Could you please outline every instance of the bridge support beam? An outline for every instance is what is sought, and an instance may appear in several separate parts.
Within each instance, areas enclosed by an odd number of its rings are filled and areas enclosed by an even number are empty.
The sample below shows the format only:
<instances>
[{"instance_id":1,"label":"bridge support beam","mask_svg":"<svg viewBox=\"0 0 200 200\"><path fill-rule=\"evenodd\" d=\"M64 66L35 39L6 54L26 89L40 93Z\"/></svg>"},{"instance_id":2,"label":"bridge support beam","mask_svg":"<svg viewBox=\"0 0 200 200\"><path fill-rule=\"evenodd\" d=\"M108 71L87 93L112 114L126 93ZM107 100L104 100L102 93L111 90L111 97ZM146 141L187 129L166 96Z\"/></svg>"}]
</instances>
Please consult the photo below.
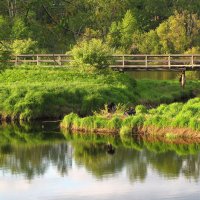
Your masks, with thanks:
<instances>
[{"instance_id":1,"label":"bridge support beam","mask_svg":"<svg viewBox=\"0 0 200 200\"><path fill-rule=\"evenodd\" d=\"M179 81L182 88L184 89L185 87L186 82L186 78L185 69L183 72L182 70Z\"/></svg>"}]
</instances>

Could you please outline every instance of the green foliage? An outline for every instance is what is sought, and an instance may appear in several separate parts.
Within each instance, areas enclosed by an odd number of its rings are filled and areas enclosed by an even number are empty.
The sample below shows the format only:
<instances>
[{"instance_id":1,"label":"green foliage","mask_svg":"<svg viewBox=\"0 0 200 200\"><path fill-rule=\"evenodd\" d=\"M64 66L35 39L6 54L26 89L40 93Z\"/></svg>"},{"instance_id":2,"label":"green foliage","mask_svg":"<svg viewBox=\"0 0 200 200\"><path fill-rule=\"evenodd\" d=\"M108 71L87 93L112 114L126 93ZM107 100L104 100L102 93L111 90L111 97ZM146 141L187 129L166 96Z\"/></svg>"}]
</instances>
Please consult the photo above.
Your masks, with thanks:
<instances>
[{"instance_id":1,"label":"green foliage","mask_svg":"<svg viewBox=\"0 0 200 200\"><path fill-rule=\"evenodd\" d=\"M0 15L0 41L4 40L8 40L9 39L9 35L11 30L10 31L9 21L7 19Z\"/></svg>"},{"instance_id":2,"label":"green foliage","mask_svg":"<svg viewBox=\"0 0 200 200\"><path fill-rule=\"evenodd\" d=\"M0 73L0 103L0 116L4 118L9 117L25 119L50 118L60 118L69 113L74 112L83 115L92 114L93 111L101 109L106 104L110 102L114 102L118 104L120 102L125 104L132 101L136 96L134 88L136 87L135 81L123 74L117 72L109 71L110 70L100 73L96 72L91 74L91 73L81 71L75 68L60 68L29 66L18 66L17 68L7 69Z\"/></svg>"},{"instance_id":3,"label":"green foliage","mask_svg":"<svg viewBox=\"0 0 200 200\"><path fill-rule=\"evenodd\" d=\"M173 15L163 22L159 24L159 26L154 30L150 30L149 32L145 32L141 34L135 34L134 37L135 39L134 43L137 47L140 53L149 53L153 54L166 53L183 53L194 52L198 47L200 43L199 31L200 25L200 20L197 14L192 14L187 11L181 12L176 11Z\"/></svg>"},{"instance_id":4,"label":"green foliage","mask_svg":"<svg viewBox=\"0 0 200 200\"><path fill-rule=\"evenodd\" d=\"M12 44L12 49L13 53L17 55L20 54L31 54L38 53L38 46L37 42L32 40L33 39L27 38L29 39L19 40L14 40L14 42Z\"/></svg>"},{"instance_id":5,"label":"green foliage","mask_svg":"<svg viewBox=\"0 0 200 200\"><path fill-rule=\"evenodd\" d=\"M137 31L138 29L137 21L130 10L128 10L125 15L123 19L122 18L121 27L121 46L125 48L126 49L130 48L130 47L132 44L132 37L133 33Z\"/></svg>"},{"instance_id":6,"label":"green foliage","mask_svg":"<svg viewBox=\"0 0 200 200\"><path fill-rule=\"evenodd\" d=\"M113 22L110 27L109 30L108 34L107 35L107 41L108 45L116 49L120 48L121 46L121 35L120 31L121 27L121 24L116 22Z\"/></svg>"},{"instance_id":7,"label":"green foliage","mask_svg":"<svg viewBox=\"0 0 200 200\"><path fill-rule=\"evenodd\" d=\"M28 28L25 23L21 18L16 18L13 23L11 35L12 35L12 38L18 39L18 40L26 38L29 36L29 32Z\"/></svg>"},{"instance_id":8,"label":"green foliage","mask_svg":"<svg viewBox=\"0 0 200 200\"><path fill-rule=\"evenodd\" d=\"M121 128L122 120L118 117L114 117L108 121L108 128L111 129L120 129Z\"/></svg>"},{"instance_id":9,"label":"green foliage","mask_svg":"<svg viewBox=\"0 0 200 200\"><path fill-rule=\"evenodd\" d=\"M184 104L182 103L174 103L167 105L163 104L158 107L154 109L147 111L146 107L140 105L136 107L136 115L125 117L121 116L120 118L114 114L111 116L106 117L104 116L101 117L96 115L88 117L83 118L79 118L80 123L80 127L75 128L80 128L87 131L99 131L103 132L104 131L113 132L113 130L119 133L122 138L126 136L131 136L133 132L137 131L137 127L138 128L145 126L151 126L165 128L163 127L168 127L187 128L193 130L200 131L200 122L199 124L200 116L200 98L195 98ZM166 133L166 139L173 139L178 137L178 134ZM187 137L193 137L193 135L186 134ZM68 116L66 116L66 120L71 117L71 114ZM184 131L180 136L184 136Z\"/></svg>"},{"instance_id":10,"label":"green foliage","mask_svg":"<svg viewBox=\"0 0 200 200\"><path fill-rule=\"evenodd\" d=\"M64 117L63 121L62 122L61 127L63 125L65 128L70 129L72 125L72 123L75 119L76 117L77 119L78 115L74 113L72 113Z\"/></svg>"},{"instance_id":11,"label":"green foliage","mask_svg":"<svg viewBox=\"0 0 200 200\"><path fill-rule=\"evenodd\" d=\"M142 105L138 105L138 107L137 105L135 109L136 113L137 114L143 114L147 113L147 108L146 107Z\"/></svg>"},{"instance_id":12,"label":"green foliage","mask_svg":"<svg viewBox=\"0 0 200 200\"><path fill-rule=\"evenodd\" d=\"M200 98L195 98L184 104L182 103L175 103L168 105L162 105L155 109L149 111L149 115L146 116L145 125L154 125L160 127L167 127L165 126L172 127L183 127L190 128L194 130L200 130L199 127L199 123L200 117L199 112L200 114Z\"/></svg>"},{"instance_id":13,"label":"green foliage","mask_svg":"<svg viewBox=\"0 0 200 200\"><path fill-rule=\"evenodd\" d=\"M124 16L124 18L119 22L113 22L110 27L109 30L107 37L107 43L112 47L116 49L120 49L122 51L130 51L132 44L133 40L133 36L134 32L138 31L138 26L136 18L134 17L132 12L129 9Z\"/></svg>"},{"instance_id":14,"label":"green foliage","mask_svg":"<svg viewBox=\"0 0 200 200\"><path fill-rule=\"evenodd\" d=\"M190 4L185 0L172 1L166 0L128 0L124 1L114 0L107 1L103 0L96 1L92 0L84 0L70 1L58 0L60 1L51 0L47 1L31 0L26 3L22 1L16 1L14 6L13 1L2 0L0 11L0 40L7 40L10 44L15 40L28 40L30 37L33 41L37 41L40 52L43 51L50 53L62 53L70 50L73 45L83 40L90 40L93 38L97 38L107 42L113 48L118 52L126 53L131 52L137 53L137 50L133 51L136 45L138 46L140 53L175 52L182 52L193 47L198 47L200 43L199 32L199 19L200 13L199 9L200 4L198 1L194 1ZM144 38L144 43L137 44L136 38ZM135 33L137 37L133 36Z\"/></svg>"},{"instance_id":15,"label":"green foliage","mask_svg":"<svg viewBox=\"0 0 200 200\"><path fill-rule=\"evenodd\" d=\"M79 43L76 46L75 45L71 51L72 57L73 55L74 60L72 64L79 67L82 66L86 66L91 68L94 67L99 69L102 68L108 67L109 63L110 63L109 58L110 55L112 55L112 50L105 44L100 40L98 39L93 39L89 41L83 41Z\"/></svg>"},{"instance_id":16,"label":"green foliage","mask_svg":"<svg viewBox=\"0 0 200 200\"><path fill-rule=\"evenodd\" d=\"M8 64L7 62L11 57L11 51L9 47L7 45L0 41L0 71L5 68L5 66L9 65Z\"/></svg>"},{"instance_id":17,"label":"green foliage","mask_svg":"<svg viewBox=\"0 0 200 200\"><path fill-rule=\"evenodd\" d=\"M132 135L132 128L126 126L122 126L122 128L120 130L120 135L121 139L128 138L126 137L131 137Z\"/></svg>"},{"instance_id":18,"label":"green foliage","mask_svg":"<svg viewBox=\"0 0 200 200\"><path fill-rule=\"evenodd\" d=\"M143 34L137 33L133 35L134 41L134 45L138 48L139 52L147 54L159 54L161 51L161 46L159 37L156 31L154 30L150 30L152 31Z\"/></svg>"}]
</instances>

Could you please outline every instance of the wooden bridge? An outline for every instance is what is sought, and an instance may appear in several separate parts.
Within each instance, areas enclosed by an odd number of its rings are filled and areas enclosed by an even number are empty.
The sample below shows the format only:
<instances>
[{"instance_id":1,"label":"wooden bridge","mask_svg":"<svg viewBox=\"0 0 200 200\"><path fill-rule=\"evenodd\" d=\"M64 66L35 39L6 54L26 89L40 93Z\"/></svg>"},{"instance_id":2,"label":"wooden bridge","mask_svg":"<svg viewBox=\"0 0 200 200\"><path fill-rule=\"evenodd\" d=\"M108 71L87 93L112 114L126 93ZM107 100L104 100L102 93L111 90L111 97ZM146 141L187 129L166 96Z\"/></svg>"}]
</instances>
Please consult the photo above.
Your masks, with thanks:
<instances>
[{"instance_id":1,"label":"wooden bridge","mask_svg":"<svg viewBox=\"0 0 200 200\"><path fill-rule=\"evenodd\" d=\"M111 62L110 67L121 71L125 71L152 70L156 71L160 70L164 70L185 71L195 71L200 70L200 54L187 55L181 54L173 54L171 55L114 55L108 58ZM38 65L43 64L58 66L56 65L63 65L67 66L73 59L72 55L60 54L29 54L25 55L18 55L14 56L10 61L16 65L24 63L34 64Z\"/></svg>"}]
</instances>

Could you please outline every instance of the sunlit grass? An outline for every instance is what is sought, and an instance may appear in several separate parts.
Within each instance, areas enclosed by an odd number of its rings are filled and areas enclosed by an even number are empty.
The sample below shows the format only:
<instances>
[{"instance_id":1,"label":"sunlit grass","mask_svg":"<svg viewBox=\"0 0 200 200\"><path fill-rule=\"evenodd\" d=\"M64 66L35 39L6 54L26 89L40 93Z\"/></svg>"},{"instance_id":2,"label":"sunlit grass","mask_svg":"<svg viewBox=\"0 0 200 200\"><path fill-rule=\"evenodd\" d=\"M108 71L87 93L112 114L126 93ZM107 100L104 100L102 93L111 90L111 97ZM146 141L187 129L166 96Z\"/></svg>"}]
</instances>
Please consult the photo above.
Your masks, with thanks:
<instances>
[{"instance_id":1,"label":"sunlit grass","mask_svg":"<svg viewBox=\"0 0 200 200\"><path fill-rule=\"evenodd\" d=\"M200 87L200 82L188 82L185 90L183 91L180 87L178 82L174 81L141 80L137 82L125 74L109 70L91 71L84 71L80 68L53 67L35 66L23 66L23 65L1 71L0 76L0 117L3 119L10 119L31 120L41 118L62 118L67 114L73 112L81 116L91 115L95 111L99 112L105 105L113 102L117 105L125 105L125 107L132 105L136 105L140 103L147 104L157 105L161 103L168 103L191 95L192 90L196 90ZM100 115L95 122L94 127L104 127L105 121ZM110 128L114 127L116 122L114 121L108 123ZM121 118L122 111L116 113L115 117ZM141 108L138 107L138 112L143 112ZM76 124L80 123L78 119L76 119ZM195 123L193 119L190 124ZM89 122L84 122L82 125Z\"/></svg>"}]
</instances>

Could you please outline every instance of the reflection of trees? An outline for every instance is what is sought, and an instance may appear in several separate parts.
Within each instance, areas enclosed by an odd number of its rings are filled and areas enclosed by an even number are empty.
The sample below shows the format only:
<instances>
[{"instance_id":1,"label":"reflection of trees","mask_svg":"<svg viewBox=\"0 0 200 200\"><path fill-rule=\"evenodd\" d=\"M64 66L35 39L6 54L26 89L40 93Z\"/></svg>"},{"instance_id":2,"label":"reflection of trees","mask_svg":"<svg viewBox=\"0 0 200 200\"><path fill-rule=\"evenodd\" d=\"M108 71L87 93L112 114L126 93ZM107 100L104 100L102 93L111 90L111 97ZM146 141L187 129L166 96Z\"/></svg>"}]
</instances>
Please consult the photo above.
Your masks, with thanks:
<instances>
[{"instance_id":1,"label":"reflection of trees","mask_svg":"<svg viewBox=\"0 0 200 200\"><path fill-rule=\"evenodd\" d=\"M189 179L194 178L192 179L198 180L200 176L200 159L199 155L194 155L196 156L187 156L184 160L183 165L181 171L185 176L186 177Z\"/></svg>"},{"instance_id":2,"label":"reflection of trees","mask_svg":"<svg viewBox=\"0 0 200 200\"><path fill-rule=\"evenodd\" d=\"M49 133L42 130L44 132L33 130L25 133L23 127L18 127L14 125L8 125L4 127L4 128L0 127L0 167L4 170L9 170L11 173L16 174L21 173L25 175L28 179L32 179L35 175L43 175L48 168L50 164L57 166L58 171L63 175L63 174L67 173L68 165L69 160L67 154L67 144L62 142L64 138L62 134L53 133Z\"/></svg>"},{"instance_id":3,"label":"reflection of trees","mask_svg":"<svg viewBox=\"0 0 200 200\"><path fill-rule=\"evenodd\" d=\"M110 156L107 152L106 145L104 144L84 143L73 143L75 160L78 165L84 165L88 171L92 172L92 174L99 178L112 175L122 170L122 169L125 164L125 160L129 158L128 154L129 152L122 150L117 150L114 155Z\"/></svg>"},{"instance_id":4,"label":"reflection of trees","mask_svg":"<svg viewBox=\"0 0 200 200\"><path fill-rule=\"evenodd\" d=\"M134 151L134 154L132 155L132 159L130 163L127 166L127 173L131 182L133 182L139 179L140 180L142 181L145 180L146 176L147 176L147 172L148 164L146 161L145 156L143 151L137 152L138 151Z\"/></svg>"},{"instance_id":5,"label":"reflection of trees","mask_svg":"<svg viewBox=\"0 0 200 200\"><path fill-rule=\"evenodd\" d=\"M200 177L200 159L199 161L200 145L198 144L179 144L173 143L153 142L144 142L144 146L149 150L146 150L146 156L150 165L153 169L157 171L161 174L168 177L173 177L184 176L187 178L192 178L196 180Z\"/></svg>"},{"instance_id":6,"label":"reflection of trees","mask_svg":"<svg viewBox=\"0 0 200 200\"><path fill-rule=\"evenodd\" d=\"M187 178L192 178L196 179L200 176L199 171L200 169L198 153L199 151L199 145L197 144L186 145L176 144L170 144L159 142L150 143L150 142L135 141L130 139L129 137L130 141L123 139L119 146L115 147L117 148L115 155L111 156L106 153L106 140L102 143L98 143L98 139L89 139L83 140L84 136L82 136L81 139L77 137L73 139L74 154L77 164L85 166L87 170L97 177L100 178L114 174L126 169L129 180L134 182L136 179L143 180L147 177L148 169L152 169L162 175L168 177L175 177L184 176ZM125 148L122 147L123 143L127 147ZM195 153L198 155L191 155L191 153Z\"/></svg>"},{"instance_id":7,"label":"reflection of trees","mask_svg":"<svg viewBox=\"0 0 200 200\"><path fill-rule=\"evenodd\" d=\"M78 134L69 135L71 134L64 135L38 129L36 130L26 126L26 130L13 125L4 127L3 130L0 126L0 169L6 170L14 174L24 174L28 179L32 179L34 176L43 175L47 171L49 166L52 165L57 167L57 171L62 175L66 174L72 162L71 153L73 152L73 157L77 165L83 166L96 177L99 179L106 178L118 174L125 170L130 181L133 182L137 180L144 181L148 173L148 170L152 169L162 175L168 177L175 177L184 176L189 179L199 180L200 174L200 161L199 152L200 148L198 144L184 145L170 143L169 144L158 141L149 142L130 138L122 138L109 136ZM115 150L113 155L108 154L108 147L110 148L111 145ZM70 146L66 144L66 139L71 142L73 150L71 151Z\"/></svg>"},{"instance_id":8,"label":"reflection of trees","mask_svg":"<svg viewBox=\"0 0 200 200\"><path fill-rule=\"evenodd\" d=\"M25 175L28 179L32 179L34 176L39 175L43 175L46 171L48 168L50 163L56 166L57 166L58 170L61 174L67 173L67 153L66 155L67 149L67 145L65 144L48 144L50 145L22 146L14 146L8 147L13 150L7 154L5 151L1 150L5 148L1 148L0 152L1 156L0 163L0 167L4 169L8 169L10 170L12 174L16 174L20 173L25 174Z\"/></svg>"},{"instance_id":9,"label":"reflection of trees","mask_svg":"<svg viewBox=\"0 0 200 200\"><path fill-rule=\"evenodd\" d=\"M149 151L146 151L146 156L148 160L148 161L152 168L165 176L170 177L178 177L180 173L182 166L183 159L172 152L168 152L160 154L153 153Z\"/></svg>"},{"instance_id":10,"label":"reflection of trees","mask_svg":"<svg viewBox=\"0 0 200 200\"><path fill-rule=\"evenodd\" d=\"M122 146L122 144L116 141L112 141L114 145L118 144L115 154L111 155L107 154L107 144L110 144L111 140L108 137L108 141L106 141L106 137L104 136L96 138L97 137L91 137L85 136L86 140L84 142L83 138L84 136L77 137L77 134L72 141L74 152L74 159L78 165L83 165L90 172L98 178L106 178L120 172L125 168L129 177L131 181L138 179L142 180L145 179L147 170L143 157L140 152L131 149L127 149Z\"/></svg>"}]
</instances>

